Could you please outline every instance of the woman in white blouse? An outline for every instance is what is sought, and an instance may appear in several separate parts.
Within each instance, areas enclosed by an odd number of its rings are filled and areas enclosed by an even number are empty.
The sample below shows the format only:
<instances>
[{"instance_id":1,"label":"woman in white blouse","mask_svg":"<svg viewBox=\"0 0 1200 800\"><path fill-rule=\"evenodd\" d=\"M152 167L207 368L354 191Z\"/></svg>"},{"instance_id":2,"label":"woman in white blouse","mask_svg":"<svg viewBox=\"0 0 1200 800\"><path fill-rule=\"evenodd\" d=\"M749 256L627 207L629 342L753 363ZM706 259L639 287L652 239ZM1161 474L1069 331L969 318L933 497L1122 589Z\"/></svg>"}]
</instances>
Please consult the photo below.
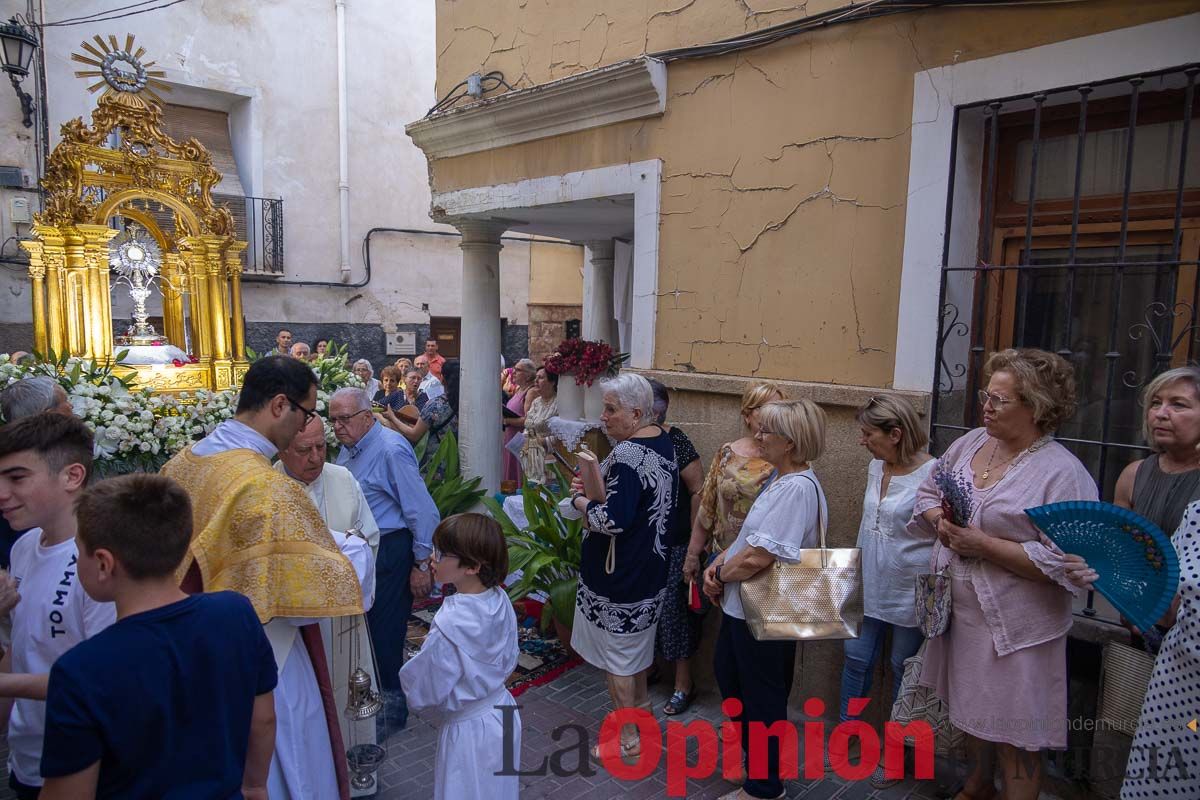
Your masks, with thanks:
<instances>
[{"instance_id":1,"label":"woman in white blouse","mask_svg":"<svg viewBox=\"0 0 1200 800\"><path fill-rule=\"evenodd\" d=\"M740 718L746 770L762 756L750 751L749 722L760 722L767 726L787 719L787 702L793 679L796 641L756 641L746 623L738 585L778 561L797 562L801 549L819 546L820 518L827 518L827 505L822 488L810 465L823 451L825 435L825 414L815 403L803 400L769 402L759 408L759 431L755 434L764 458L776 471L753 503L737 537L704 573L704 591L715 603L720 601L724 614L714 653L714 671L723 698L738 698L744 706ZM769 737L766 775L749 777L741 789L724 796L731 799L784 797L784 789L779 770L778 737Z\"/></svg>"},{"instance_id":2,"label":"woman in white blouse","mask_svg":"<svg viewBox=\"0 0 1200 800\"><path fill-rule=\"evenodd\" d=\"M870 463L857 544L861 548L864 600L864 620L859 638L845 640L840 707L841 721L855 718L847 712L849 699L869 697L874 670L883 652L885 639L890 631L890 661L893 680L893 697L884 703L887 708L898 692L906 659L916 654L924 638L916 623L914 595L916 576L929 570L933 539L916 537L906 530L915 503L917 490L937 462L924 450L929 440L915 408L907 399L890 394L872 397L856 414L861 430L860 442L874 458ZM876 771L871 783L887 786L899 781L887 780L881 770Z\"/></svg>"}]
</instances>

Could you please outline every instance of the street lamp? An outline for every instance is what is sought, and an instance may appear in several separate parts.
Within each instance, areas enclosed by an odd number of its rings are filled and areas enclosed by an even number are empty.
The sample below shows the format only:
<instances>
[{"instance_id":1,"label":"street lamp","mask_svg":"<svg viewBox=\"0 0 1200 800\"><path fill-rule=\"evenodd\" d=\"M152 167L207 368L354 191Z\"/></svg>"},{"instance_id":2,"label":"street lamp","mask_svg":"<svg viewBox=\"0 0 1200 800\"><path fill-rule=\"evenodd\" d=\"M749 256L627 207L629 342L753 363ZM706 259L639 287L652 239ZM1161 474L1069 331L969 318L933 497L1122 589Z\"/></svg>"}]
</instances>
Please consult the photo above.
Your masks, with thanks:
<instances>
[{"instance_id":1,"label":"street lamp","mask_svg":"<svg viewBox=\"0 0 1200 800\"><path fill-rule=\"evenodd\" d=\"M24 127L32 127L34 106L32 97L21 89L20 81L29 74L29 67L38 44L37 38L13 16L8 23L0 25L0 53L3 69L9 76L12 84L20 100L24 117Z\"/></svg>"}]
</instances>

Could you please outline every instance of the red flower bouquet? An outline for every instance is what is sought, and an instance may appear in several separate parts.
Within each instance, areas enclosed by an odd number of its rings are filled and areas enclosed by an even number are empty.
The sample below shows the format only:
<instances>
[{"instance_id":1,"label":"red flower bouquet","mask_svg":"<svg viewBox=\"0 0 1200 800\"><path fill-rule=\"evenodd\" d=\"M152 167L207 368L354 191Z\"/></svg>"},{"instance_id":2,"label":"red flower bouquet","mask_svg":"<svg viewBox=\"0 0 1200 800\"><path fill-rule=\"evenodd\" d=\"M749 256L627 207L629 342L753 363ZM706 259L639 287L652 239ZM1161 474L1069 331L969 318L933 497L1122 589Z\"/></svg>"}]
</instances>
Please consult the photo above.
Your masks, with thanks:
<instances>
[{"instance_id":1,"label":"red flower bouquet","mask_svg":"<svg viewBox=\"0 0 1200 800\"><path fill-rule=\"evenodd\" d=\"M596 379L614 375L619 371L620 367L629 357L629 353L616 353L609 344L599 341L589 341L571 337L561 342L555 353L545 360L545 369L559 375L573 375L577 386L591 386Z\"/></svg>"}]
</instances>

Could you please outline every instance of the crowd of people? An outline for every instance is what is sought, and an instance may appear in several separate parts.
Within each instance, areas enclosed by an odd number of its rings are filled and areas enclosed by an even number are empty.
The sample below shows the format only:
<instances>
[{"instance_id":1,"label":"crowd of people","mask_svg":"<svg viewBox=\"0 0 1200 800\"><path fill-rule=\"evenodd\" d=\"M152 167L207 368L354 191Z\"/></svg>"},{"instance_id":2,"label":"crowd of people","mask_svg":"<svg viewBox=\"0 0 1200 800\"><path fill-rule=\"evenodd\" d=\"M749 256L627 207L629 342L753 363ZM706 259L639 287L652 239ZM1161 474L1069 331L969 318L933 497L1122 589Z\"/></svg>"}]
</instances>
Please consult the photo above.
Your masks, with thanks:
<instances>
[{"instance_id":1,"label":"crowd of people","mask_svg":"<svg viewBox=\"0 0 1200 800\"><path fill-rule=\"evenodd\" d=\"M353 736L330 692L350 666L329 661L324 644L361 620L372 644L351 659L367 664L384 702L371 741L381 741L406 724L409 707L442 711L434 791L438 798L514 798L517 775L503 774L505 726L520 740L519 718L505 684L518 659L516 617L502 586L509 566L500 525L484 514L441 517L421 475L416 444L429 453L458 422L458 361L441 357L432 339L419 357L384 368L377 384L369 361L351 365L366 387L339 388L329 400L328 419L341 448L329 464L324 423L316 413L317 377L305 362L329 343L306 349L281 330L276 353L255 362L245 376L234 417L173 458L160 473L91 481L93 440L53 378L27 377L0 393L0 511L6 524L0 611L11 623L0 662L0 720L8 729L10 785L20 798L161 797L188 785L203 795L260 798L348 797L346 741ZM983 422L933 459L921 414L905 395L881 391L856 410L860 443L870 456L858 528L865 614L859 636L844 641L839 719L855 720L886 650L892 700L916 687L901 682L906 662L919 656L917 684L938 696L969 745L968 772L957 798L1037 798L1042 782L1040 753L1067 747L1067 641L1074 597L1098 578L1083 558L1061 552L1032 524L1024 509L1061 501L1097 499L1096 481L1053 434L1075 411L1074 371L1059 355L1025 348L992 354L978 395ZM599 489L582 470L573 475L558 513L582 521L584 532L570 647L606 676L612 707L684 715L696 696L692 673L705 605L721 608L712 663L719 691L740 726L745 775L727 798L777 798L785 794L779 738L753 739L749 724L785 722L795 670L796 641L757 639L748 624L740 587L774 565L793 563L822 540L831 518L817 464L828 444L823 408L767 382L750 385L740 401L743 436L718 447L706 471L685 431L667 422L670 394L663 384L629 372L604 380L601 423L614 448L598 465ZM1164 372L1145 389L1144 433L1152 454L1124 469L1113 499L1173 532L1181 564L1180 592L1167 615L1135 640L1157 658L1121 797L1186 796L1188 773L1136 768L1165 748L1195 754L1183 722L1200 703L1194 678L1200 669L1200 369L1189 367ZM552 455L557 377L524 358L499 376L507 411L499 422L514 479L543 484ZM952 625L928 639L918 626L913 582L928 571L949 577ZM451 585L419 654L405 663L405 639L412 606L437 586ZM627 725L591 749L594 758L635 758L642 751L637 726ZM949 519L935 470L949 474L969 495L970 518ZM672 693L660 709L650 708L646 681L657 657L672 665ZM825 753L826 764L861 758L851 746ZM869 782L880 790L895 782L880 763Z\"/></svg>"}]
</instances>

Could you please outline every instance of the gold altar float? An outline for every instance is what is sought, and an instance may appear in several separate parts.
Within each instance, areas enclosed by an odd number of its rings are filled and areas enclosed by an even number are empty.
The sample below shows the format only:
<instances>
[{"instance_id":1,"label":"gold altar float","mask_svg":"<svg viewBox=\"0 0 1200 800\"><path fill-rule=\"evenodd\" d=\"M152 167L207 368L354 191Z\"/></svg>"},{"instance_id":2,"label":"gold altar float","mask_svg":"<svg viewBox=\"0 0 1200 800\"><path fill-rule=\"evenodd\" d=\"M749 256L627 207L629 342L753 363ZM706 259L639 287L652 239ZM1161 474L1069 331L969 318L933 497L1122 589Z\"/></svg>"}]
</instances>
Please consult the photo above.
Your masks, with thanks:
<instances>
[{"instance_id":1,"label":"gold altar float","mask_svg":"<svg viewBox=\"0 0 1200 800\"><path fill-rule=\"evenodd\" d=\"M162 293L164 340L195 358L194 363L148 365L125 363L138 385L165 392L227 388L239 382L247 367L241 297L242 252L248 243L236 240L232 215L227 208L214 206L210 192L220 179L209 153L194 137L180 143L162 132L161 99L153 89L169 89L151 63L143 63L144 48L134 49L134 36L128 35L122 49L114 36L82 43L85 54L72 54L73 60L96 68L75 73L78 77L102 79L87 88L93 92L107 85L93 112L90 128L79 117L61 126L61 140L48 159L42 185L46 193L44 210L34 218L33 239L20 242L30 257L35 346L39 353L68 353L107 365L114 362L114 341L110 287L110 242L122 232L113 225L117 218L147 231L162 256L156 280ZM146 248L137 246L132 251L140 257Z\"/></svg>"}]
</instances>

